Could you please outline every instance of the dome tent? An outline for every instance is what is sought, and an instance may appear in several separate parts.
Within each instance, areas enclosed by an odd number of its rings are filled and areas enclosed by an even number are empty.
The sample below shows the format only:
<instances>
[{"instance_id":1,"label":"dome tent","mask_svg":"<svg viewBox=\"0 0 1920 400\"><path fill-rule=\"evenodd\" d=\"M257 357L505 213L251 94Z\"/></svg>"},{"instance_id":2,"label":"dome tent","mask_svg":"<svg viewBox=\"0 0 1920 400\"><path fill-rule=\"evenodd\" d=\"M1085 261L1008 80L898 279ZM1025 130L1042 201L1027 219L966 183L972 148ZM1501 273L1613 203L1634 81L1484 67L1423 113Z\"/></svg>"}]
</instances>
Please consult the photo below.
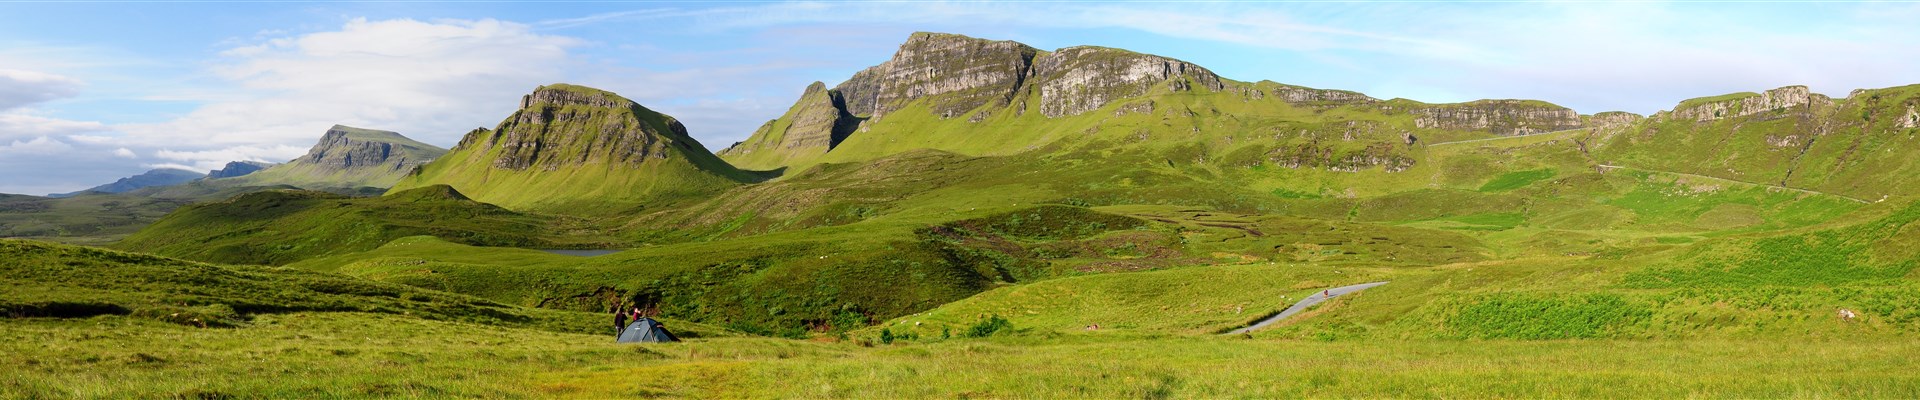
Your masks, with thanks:
<instances>
[{"instance_id":1,"label":"dome tent","mask_svg":"<svg viewBox=\"0 0 1920 400\"><path fill-rule=\"evenodd\" d=\"M673 334L666 330L661 322L647 317L643 317L627 325L627 326L618 337L618 343L672 342L680 341Z\"/></svg>"}]
</instances>

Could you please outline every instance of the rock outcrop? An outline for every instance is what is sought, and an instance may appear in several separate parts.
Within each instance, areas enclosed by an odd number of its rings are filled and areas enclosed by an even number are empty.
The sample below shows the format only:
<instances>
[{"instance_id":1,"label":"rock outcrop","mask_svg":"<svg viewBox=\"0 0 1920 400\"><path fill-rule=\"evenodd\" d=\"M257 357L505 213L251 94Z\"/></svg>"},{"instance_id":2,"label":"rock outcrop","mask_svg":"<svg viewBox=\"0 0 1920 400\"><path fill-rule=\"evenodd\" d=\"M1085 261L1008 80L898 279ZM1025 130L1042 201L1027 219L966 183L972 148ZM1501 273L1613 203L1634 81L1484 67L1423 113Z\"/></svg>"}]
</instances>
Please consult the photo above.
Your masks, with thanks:
<instances>
[{"instance_id":1,"label":"rock outcrop","mask_svg":"<svg viewBox=\"0 0 1920 400\"><path fill-rule=\"evenodd\" d=\"M1500 135L1521 135L1579 128L1584 125L1581 116L1573 110L1544 102L1528 100L1481 100L1464 103L1437 105L1415 110L1416 118L1415 123L1417 128L1471 131L1485 131Z\"/></svg>"},{"instance_id":2,"label":"rock outcrop","mask_svg":"<svg viewBox=\"0 0 1920 400\"><path fill-rule=\"evenodd\" d=\"M890 60L859 72L833 90L843 96L846 112L878 120L916 100L926 100L928 109L940 118L953 118L986 105L1008 106L1029 90L1039 90L1041 112L1049 118L1076 115L1100 108L1113 101L1142 95L1161 82L1169 82L1168 90L1181 91L1202 87L1217 90L1224 89L1223 79L1202 67L1174 59L1108 48L1086 46L1065 48L1044 54L1033 48L1013 41L991 41L959 35L922 32L913 34Z\"/></svg>"},{"instance_id":3,"label":"rock outcrop","mask_svg":"<svg viewBox=\"0 0 1920 400\"><path fill-rule=\"evenodd\" d=\"M1221 78L1210 71L1193 64L1168 58L1109 48L1084 46L1064 48L1035 59L1033 74L1040 91L1040 111L1049 118L1076 115L1097 109L1117 100L1145 95L1150 88L1163 82L1168 82L1168 89L1176 92L1202 87L1217 91L1225 88Z\"/></svg>"},{"instance_id":4,"label":"rock outcrop","mask_svg":"<svg viewBox=\"0 0 1920 400\"><path fill-rule=\"evenodd\" d=\"M213 170L206 174L205 179L215 179L239 177L251 174L268 168L277 164L254 161L234 161L227 164L221 169Z\"/></svg>"},{"instance_id":5,"label":"rock outcrop","mask_svg":"<svg viewBox=\"0 0 1920 400\"><path fill-rule=\"evenodd\" d=\"M1910 129L1913 128L1920 127L1920 110L1916 110L1915 105L1908 105L1905 115L1899 120L1897 126Z\"/></svg>"},{"instance_id":6,"label":"rock outcrop","mask_svg":"<svg viewBox=\"0 0 1920 400\"><path fill-rule=\"evenodd\" d=\"M1667 117L1704 122L1728 118L1740 117L1778 110L1782 110L1813 105L1826 105L1831 103L1831 99L1824 95L1813 93L1805 86L1795 86L1783 87L1759 93L1743 93L1690 100L1680 103Z\"/></svg>"},{"instance_id":7,"label":"rock outcrop","mask_svg":"<svg viewBox=\"0 0 1920 400\"><path fill-rule=\"evenodd\" d=\"M1270 90L1272 96L1289 103L1306 105L1319 104L1342 104L1374 102L1378 100L1357 92L1326 89L1317 89L1288 85L1278 85L1278 88Z\"/></svg>"},{"instance_id":8,"label":"rock outcrop","mask_svg":"<svg viewBox=\"0 0 1920 400\"><path fill-rule=\"evenodd\" d=\"M927 106L938 116L949 118L987 104L1005 104L1014 97L1026 78L1038 50L1013 41L989 41L960 35L922 32L911 35L891 60L859 72L836 88L844 96L847 112L877 119L911 101L924 98L933 100Z\"/></svg>"},{"instance_id":9,"label":"rock outcrop","mask_svg":"<svg viewBox=\"0 0 1920 400\"><path fill-rule=\"evenodd\" d=\"M1627 126L1646 118L1641 115L1627 112L1617 111L1610 111L1595 114L1586 118L1586 125L1596 127L1610 128Z\"/></svg>"}]
</instances>

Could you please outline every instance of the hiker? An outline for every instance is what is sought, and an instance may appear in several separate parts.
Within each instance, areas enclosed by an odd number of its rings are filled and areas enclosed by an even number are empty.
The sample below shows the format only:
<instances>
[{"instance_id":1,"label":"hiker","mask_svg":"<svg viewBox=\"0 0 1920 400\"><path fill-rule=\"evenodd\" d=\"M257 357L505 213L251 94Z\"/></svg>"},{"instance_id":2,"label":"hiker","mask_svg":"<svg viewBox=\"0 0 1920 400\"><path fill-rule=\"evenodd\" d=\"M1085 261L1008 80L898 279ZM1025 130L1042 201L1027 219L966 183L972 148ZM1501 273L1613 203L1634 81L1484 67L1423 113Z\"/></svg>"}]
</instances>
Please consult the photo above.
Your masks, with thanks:
<instances>
[{"instance_id":1,"label":"hiker","mask_svg":"<svg viewBox=\"0 0 1920 400\"><path fill-rule=\"evenodd\" d=\"M632 313L631 320L637 321L645 316L640 308L636 307L632 309Z\"/></svg>"},{"instance_id":2,"label":"hiker","mask_svg":"<svg viewBox=\"0 0 1920 400\"><path fill-rule=\"evenodd\" d=\"M615 331L617 335L624 330L629 320L627 313L621 312L616 307L614 311L615 319Z\"/></svg>"},{"instance_id":3,"label":"hiker","mask_svg":"<svg viewBox=\"0 0 1920 400\"><path fill-rule=\"evenodd\" d=\"M1323 299L1325 298L1329 298L1331 297L1330 290L1323 290Z\"/></svg>"}]
</instances>

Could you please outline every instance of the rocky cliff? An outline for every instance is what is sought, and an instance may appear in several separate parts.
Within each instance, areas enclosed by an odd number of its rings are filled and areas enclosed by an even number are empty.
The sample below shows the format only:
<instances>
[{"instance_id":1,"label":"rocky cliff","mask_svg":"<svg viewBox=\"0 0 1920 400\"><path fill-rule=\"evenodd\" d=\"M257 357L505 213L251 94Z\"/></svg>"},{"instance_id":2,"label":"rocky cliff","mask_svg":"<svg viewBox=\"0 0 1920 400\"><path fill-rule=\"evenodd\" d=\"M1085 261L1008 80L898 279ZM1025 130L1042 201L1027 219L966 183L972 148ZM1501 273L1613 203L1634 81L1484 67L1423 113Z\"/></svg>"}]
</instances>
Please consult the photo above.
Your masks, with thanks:
<instances>
[{"instance_id":1,"label":"rocky cliff","mask_svg":"<svg viewBox=\"0 0 1920 400\"><path fill-rule=\"evenodd\" d=\"M1619 111L1610 111L1595 114L1586 118L1586 125L1598 127L1620 127L1630 125L1645 118L1644 116L1632 113Z\"/></svg>"},{"instance_id":2,"label":"rocky cliff","mask_svg":"<svg viewBox=\"0 0 1920 400\"><path fill-rule=\"evenodd\" d=\"M931 99L928 106L933 113L948 118L987 104L1005 104L1013 98L1026 79L1038 50L1016 42L982 40L959 35L921 32L911 35L891 60L859 72L835 89L845 96L846 110L852 114L878 118L917 99Z\"/></svg>"},{"instance_id":3,"label":"rocky cliff","mask_svg":"<svg viewBox=\"0 0 1920 400\"><path fill-rule=\"evenodd\" d=\"M1684 120L1707 121L1748 116L1770 111L1785 110L1810 106L1823 106L1833 103L1829 97L1811 92L1806 86L1787 86L1759 93L1739 93L1712 97L1687 100L1675 107L1667 117Z\"/></svg>"},{"instance_id":4,"label":"rocky cliff","mask_svg":"<svg viewBox=\"0 0 1920 400\"><path fill-rule=\"evenodd\" d=\"M511 208L566 211L578 213L611 212L677 196L706 193L738 183L747 176L721 160L688 135L686 127L672 117L651 110L611 92L581 86L558 84L542 86L519 100L521 107L492 129L477 129L468 133L448 154L415 170L389 192L445 183L474 199Z\"/></svg>"},{"instance_id":5,"label":"rocky cliff","mask_svg":"<svg viewBox=\"0 0 1920 400\"><path fill-rule=\"evenodd\" d=\"M1415 123L1418 128L1469 131L1486 131L1501 135L1520 135L1574 129L1584 126L1581 116L1575 111L1545 102L1529 100L1480 100L1466 103L1439 105L1415 110Z\"/></svg>"}]
</instances>

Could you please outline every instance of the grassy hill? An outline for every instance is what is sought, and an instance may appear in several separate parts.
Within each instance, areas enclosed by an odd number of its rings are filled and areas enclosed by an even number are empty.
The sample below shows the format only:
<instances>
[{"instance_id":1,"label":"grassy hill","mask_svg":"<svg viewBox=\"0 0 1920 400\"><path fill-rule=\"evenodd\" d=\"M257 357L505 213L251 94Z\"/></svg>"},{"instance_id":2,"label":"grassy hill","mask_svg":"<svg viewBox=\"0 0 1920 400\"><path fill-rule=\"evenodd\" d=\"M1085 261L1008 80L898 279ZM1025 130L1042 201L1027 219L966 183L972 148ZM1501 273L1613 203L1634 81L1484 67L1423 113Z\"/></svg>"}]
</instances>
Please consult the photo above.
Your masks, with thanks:
<instances>
[{"instance_id":1,"label":"grassy hill","mask_svg":"<svg viewBox=\"0 0 1920 400\"><path fill-rule=\"evenodd\" d=\"M118 243L116 247L208 262L277 265L312 257L370 250L396 238L419 235L433 235L465 243L502 246L553 247L580 246L576 240L592 243L593 238L565 238L549 229L557 224L554 217L518 213L472 200L446 186L432 186L371 198L354 198L322 192L284 190L249 193L229 200L184 207Z\"/></svg>"},{"instance_id":2,"label":"grassy hill","mask_svg":"<svg viewBox=\"0 0 1920 400\"><path fill-rule=\"evenodd\" d=\"M580 86L557 84L544 86L524 98L521 107L492 130L482 129L470 132L452 151L402 180L391 191L395 193L429 185L449 185L477 200L516 210L603 214L645 209L678 199L722 191L750 177L712 155L689 135L677 120L646 108L610 92Z\"/></svg>"}]
</instances>

